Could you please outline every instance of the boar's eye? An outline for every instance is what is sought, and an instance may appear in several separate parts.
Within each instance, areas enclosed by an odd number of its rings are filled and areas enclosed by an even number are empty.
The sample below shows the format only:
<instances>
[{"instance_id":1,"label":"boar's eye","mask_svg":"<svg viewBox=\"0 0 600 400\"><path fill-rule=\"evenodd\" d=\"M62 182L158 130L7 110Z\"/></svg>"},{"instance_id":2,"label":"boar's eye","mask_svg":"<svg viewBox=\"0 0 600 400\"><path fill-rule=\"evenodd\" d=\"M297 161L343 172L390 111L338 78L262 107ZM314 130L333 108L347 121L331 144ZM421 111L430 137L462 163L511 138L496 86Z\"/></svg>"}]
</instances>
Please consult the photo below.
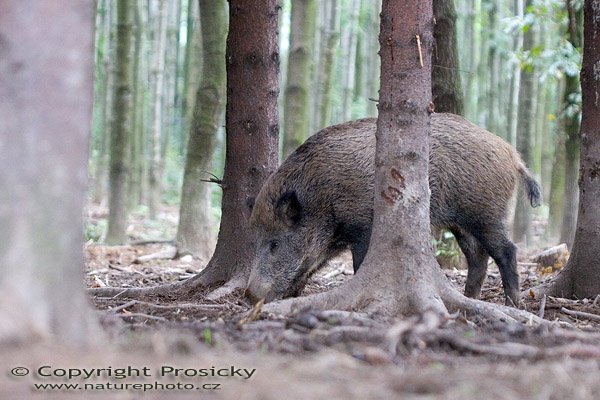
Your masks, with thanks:
<instances>
[{"instance_id":1,"label":"boar's eye","mask_svg":"<svg viewBox=\"0 0 600 400\"><path fill-rule=\"evenodd\" d=\"M269 248L271 252L274 252L277 247L279 246L279 242L276 240L271 240L269 243Z\"/></svg>"}]
</instances>

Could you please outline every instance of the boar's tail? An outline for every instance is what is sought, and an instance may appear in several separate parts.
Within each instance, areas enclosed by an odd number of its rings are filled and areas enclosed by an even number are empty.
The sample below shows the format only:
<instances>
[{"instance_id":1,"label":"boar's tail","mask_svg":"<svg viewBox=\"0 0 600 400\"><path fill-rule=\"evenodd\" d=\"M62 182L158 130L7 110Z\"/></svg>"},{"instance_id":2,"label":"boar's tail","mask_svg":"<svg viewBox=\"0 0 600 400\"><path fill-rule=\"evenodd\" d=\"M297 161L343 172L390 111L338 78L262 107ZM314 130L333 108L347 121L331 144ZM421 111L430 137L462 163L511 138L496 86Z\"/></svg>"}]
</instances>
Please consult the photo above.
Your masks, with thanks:
<instances>
[{"instance_id":1,"label":"boar's tail","mask_svg":"<svg viewBox=\"0 0 600 400\"><path fill-rule=\"evenodd\" d=\"M521 162L518 168L518 170L521 176L523 187L532 207L537 207L541 205L542 198L541 189L539 184L531 174L524 164Z\"/></svg>"}]
</instances>

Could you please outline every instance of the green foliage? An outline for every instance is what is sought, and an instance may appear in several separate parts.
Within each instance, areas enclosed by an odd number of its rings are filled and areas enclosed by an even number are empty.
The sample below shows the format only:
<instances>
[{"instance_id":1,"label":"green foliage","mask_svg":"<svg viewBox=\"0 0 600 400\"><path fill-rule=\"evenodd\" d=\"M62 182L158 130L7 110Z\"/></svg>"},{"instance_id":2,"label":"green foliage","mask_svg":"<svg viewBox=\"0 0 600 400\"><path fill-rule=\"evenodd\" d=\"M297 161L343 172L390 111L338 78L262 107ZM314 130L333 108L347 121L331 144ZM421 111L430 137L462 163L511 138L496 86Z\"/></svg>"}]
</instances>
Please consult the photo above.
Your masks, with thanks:
<instances>
[{"instance_id":1,"label":"green foliage","mask_svg":"<svg viewBox=\"0 0 600 400\"><path fill-rule=\"evenodd\" d=\"M104 219L100 220L94 220L86 219L84 222L84 238L86 242L92 242L96 243L100 241L106 231L107 225L107 220Z\"/></svg>"},{"instance_id":2,"label":"green foliage","mask_svg":"<svg viewBox=\"0 0 600 400\"><path fill-rule=\"evenodd\" d=\"M452 265L458 265L460 261L461 253L460 248L453 235L450 231L444 230L438 238L432 238L432 242L434 249L434 253L437 258L442 258Z\"/></svg>"}]
</instances>

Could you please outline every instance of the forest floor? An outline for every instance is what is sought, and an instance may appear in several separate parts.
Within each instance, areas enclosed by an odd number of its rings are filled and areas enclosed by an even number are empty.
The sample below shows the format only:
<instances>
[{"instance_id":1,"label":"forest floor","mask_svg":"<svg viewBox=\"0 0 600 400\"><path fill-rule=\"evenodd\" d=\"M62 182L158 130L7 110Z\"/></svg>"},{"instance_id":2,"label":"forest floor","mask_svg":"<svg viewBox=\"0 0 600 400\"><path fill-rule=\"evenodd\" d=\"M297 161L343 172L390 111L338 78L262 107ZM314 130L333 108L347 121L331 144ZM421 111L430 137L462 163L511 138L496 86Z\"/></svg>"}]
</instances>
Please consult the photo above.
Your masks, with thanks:
<instances>
[{"instance_id":1,"label":"forest floor","mask_svg":"<svg viewBox=\"0 0 600 400\"><path fill-rule=\"evenodd\" d=\"M63 363L93 365L126 360L127 365L144 365L154 370L165 364L185 369L238 367L257 370L250 378L179 377L164 381L197 384L222 384L217 391L202 388L201 398L232 399L381 399L400 398L487 399L598 399L600 393L600 301L547 298L540 311L540 300L529 300L520 306L550 321L547 326L484 321L459 315L442 321L437 315L426 314L406 319L392 319L359 313L302 311L287 317L258 312L239 292L221 300L189 303L172 302L159 298L146 302L115 298L93 298L104 326L122 353L116 355L108 351L101 356L60 354ZM139 257L166 249L166 243L142 244L112 247L89 243L86 247L86 286L146 287L188 278L202 269L204 261L191 259L139 261ZM352 277L350 255L342 255L314 277L302 295L328 290ZM541 249L521 253L519 270L524 290L550 277L541 273L527 258ZM496 266L491 264L482 294L483 301L503 303L500 277ZM171 396L198 398L198 393L187 390L152 391L143 394L138 391L112 393L110 398L163 398ZM131 238L147 238L157 226L133 219L130 233ZM446 276L462 290L466 276L466 269L445 269ZM174 237L173 214L168 211L162 217L162 235Z\"/></svg>"}]
</instances>

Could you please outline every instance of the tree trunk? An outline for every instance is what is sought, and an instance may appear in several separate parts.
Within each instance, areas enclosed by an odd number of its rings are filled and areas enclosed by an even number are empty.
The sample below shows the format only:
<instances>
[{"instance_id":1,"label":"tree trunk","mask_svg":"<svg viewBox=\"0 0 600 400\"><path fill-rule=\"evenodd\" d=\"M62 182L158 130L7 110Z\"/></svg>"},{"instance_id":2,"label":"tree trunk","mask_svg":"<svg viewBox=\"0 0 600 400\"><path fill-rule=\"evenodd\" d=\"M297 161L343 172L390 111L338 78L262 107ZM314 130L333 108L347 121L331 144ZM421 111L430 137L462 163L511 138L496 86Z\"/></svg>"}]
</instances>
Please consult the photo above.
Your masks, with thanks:
<instances>
[{"instance_id":1,"label":"tree trunk","mask_svg":"<svg viewBox=\"0 0 600 400\"><path fill-rule=\"evenodd\" d=\"M517 143L519 96L521 81L521 68L519 63L517 62L514 67L512 80L511 83L509 104L508 115L509 141L514 147ZM523 48L524 37L521 30L517 30L515 39L514 40L514 48L516 52ZM523 20L524 0L514 0L515 12L520 19Z\"/></svg>"},{"instance_id":2,"label":"tree trunk","mask_svg":"<svg viewBox=\"0 0 600 400\"><path fill-rule=\"evenodd\" d=\"M141 107L140 78L140 73L142 54L142 26L138 0L134 0L129 2L134 23L134 39L132 87L132 95L130 143L130 172L128 176L128 208L130 210L139 204L139 191L141 183L141 163L144 157L142 143L143 139L138 133L142 120L141 115L143 111Z\"/></svg>"},{"instance_id":3,"label":"tree trunk","mask_svg":"<svg viewBox=\"0 0 600 400\"><path fill-rule=\"evenodd\" d=\"M200 0L199 5L203 43L202 48L203 71L201 84L197 91L195 105L188 142L180 209L179 223L177 235L178 254L192 254L208 261L214 248L215 239L212 233L211 184L202 180L207 180L216 141L216 135L224 108L226 75L225 70L225 44L227 28L227 17L225 13L225 2L221 0ZM187 46L194 46L191 42Z\"/></svg>"},{"instance_id":4,"label":"tree trunk","mask_svg":"<svg viewBox=\"0 0 600 400\"><path fill-rule=\"evenodd\" d=\"M309 135L310 121L309 112L310 108L309 103L312 52L314 47L316 11L316 0L296 0L292 2L289 56L285 94L284 113L284 141L283 154L285 158L302 143Z\"/></svg>"},{"instance_id":5,"label":"tree trunk","mask_svg":"<svg viewBox=\"0 0 600 400\"><path fill-rule=\"evenodd\" d=\"M2 40L2 54L0 62L0 138L5 139L0 146L0 180L5 190L0 191L0 277L0 343L11 343L50 338L68 345L92 344L98 338L99 332L83 289L83 209L86 197L88 152L93 93L93 26L95 7L93 2L10 0L2 2L0 17L0 36Z\"/></svg>"},{"instance_id":6,"label":"tree trunk","mask_svg":"<svg viewBox=\"0 0 600 400\"><path fill-rule=\"evenodd\" d=\"M131 43L132 32L131 11L129 4L122 2L117 2L117 26L114 89L112 108L112 121L110 137L110 162L109 179L110 187L108 228L106 243L111 245L122 244L126 242L127 214L127 198L128 192L127 188L129 169L131 122Z\"/></svg>"},{"instance_id":7,"label":"tree trunk","mask_svg":"<svg viewBox=\"0 0 600 400\"><path fill-rule=\"evenodd\" d=\"M521 66L520 73L520 86L518 96L517 145L517 149L526 165L533 166L533 142L532 138L534 129L535 113L535 107L533 106L534 92L534 73L533 64ZM522 184L520 185L518 194L513 227L513 237L516 242L522 242L527 246L531 241L531 230L532 214L529 202L524 192ZM523 35L523 47L518 51L529 52L533 48L534 42L534 28L530 26ZM524 5L526 9L532 5L532 0L527 0Z\"/></svg>"},{"instance_id":8,"label":"tree trunk","mask_svg":"<svg viewBox=\"0 0 600 400\"><path fill-rule=\"evenodd\" d=\"M361 0L351 0L348 12L349 16L348 22L342 34L341 42L344 64L342 72L342 116L343 122L352 118L353 90L355 75L355 65L356 49L357 31L356 33L359 12L360 10Z\"/></svg>"},{"instance_id":9,"label":"tree trunk","mask_svg":"<svg viewBox=\"0 0 600 400\"><path fill-rule=\"evenodd\" d=\"M583 64L581 72L582 103L581 140L581 166L579 182L579 191L580 197L577 224L574 242L569 260L563 271L557 276L549 287L544 288L543 292L552 296L583 298L592 298L600 294L600 253L598 245L600 241L600 231L599 227L600 215L600 150L600 104L600 76L597 72L597 67L600 63L600 44L597 39L600 35L600 10L594 0L585 0L584 7L584 21Z\"/></svg>"},{"instance_id":10,"label":"tree trunk","mask_svg":"<svg viewBox=\"0 0 600 400\"><path fill-rule=\"evenodd\" d=\"M576 97L580 89L579 79L576 75L572 76L566 75L566 86L564 100L564 126L566 135L565 148L566 152L565 169L565 187L561 231L560 240L565 243L571 248L574 240L577 219L578 199L577 181L579 176L580 140L580 122L581 112L577 103ZM582 12L584 10L575 11L570 0L566 4L569 17L568 40L575 48L581 48L581 33L578 27L581 26Z\"/></svg>"},{"instance_id":11,"label":"tree trunk","mask_svg":"<svg viewBox=\"0 0 600 400\"><path fill-rule=\"evenodd\" d=\"M108 165L109 127L109 108L111 97L111 87L110 82L112 77L110 59L110 55L114 41L112 37L112 10L109 1L105 0L98 3L98 11L102 7L102 16L100 21L97 21L96 34L96 48L97 52L96 65L96 83L102 85L96 88L96 92L94 108L95 115L94 118L98 118L98 128L95 135L95 147L96 153L95 162L93 198L94 203L101 204L105 199L106 182ZM91 156L95 156L93 150Z\"/></svg>"},{"instance_id":12,"label":"tree trunk","mask_svg":"<svg viewBox=\"0 0 600 400\"><path fill-rule=\"evenodd\" d=\"M432 82L432 90L433 100L436 112L447 112L462 115L464 111L464 104L458 65L458 57L456 35L456 13L453 0L433 0L433 10L436 23L434 29L435 46L433 51Z\"/></svg>"},{"instance_id":13,"label":"tree trunk","mask_svg":"<svg viewBox=\"0 0 600 400\"><path fill-rule=\"evenodd\" d=\"M161 151L163 109L164 85L165 52L166 40L166 13L164 0L154 0L153 4L155 8L155 30L152 73L153 77L153 107L150 150L151 154L148 173L149 177L148 188L148 197L149 217L154 220L158 213L162 186L161 177L162 164Z\"/></svg>"},{"instance_id":14,"label":"tree trunk","mask_svg":"<svg viewBox=\"0 0 600 400\"><path fill-rule=\"evenodd\" d=\"M327 11L324 27L325 31L322 38L323 46L322 59L321 63L322 67L322 75L320 102L320 108L319 129L328 126L331 121L331 100L333 84L333 70L336 45L339 41L339 0L332 0L324 3Z\"/></svg>"}]
</instances>

